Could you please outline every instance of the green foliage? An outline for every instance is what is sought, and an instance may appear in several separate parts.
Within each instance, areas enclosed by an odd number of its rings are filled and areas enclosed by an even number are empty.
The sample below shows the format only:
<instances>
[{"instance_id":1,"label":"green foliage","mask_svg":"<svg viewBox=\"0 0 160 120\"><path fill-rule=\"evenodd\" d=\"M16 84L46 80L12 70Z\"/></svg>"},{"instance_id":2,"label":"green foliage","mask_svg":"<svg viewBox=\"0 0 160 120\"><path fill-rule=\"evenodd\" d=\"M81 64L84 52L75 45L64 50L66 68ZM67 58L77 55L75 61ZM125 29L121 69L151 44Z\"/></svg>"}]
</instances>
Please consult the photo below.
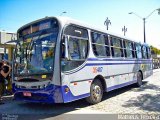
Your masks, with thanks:
<instances>
[{"instance_id":1,"label":"green foliage","mask_svg":"<svg viewBox=\"0 0 160 120\"><path fill-rule=\"evenodd\" d=\"M160 55L160 49L156 48L157 47L150 46L151 50L151 53L154 54Z\"/></svg>"}]
</instances>

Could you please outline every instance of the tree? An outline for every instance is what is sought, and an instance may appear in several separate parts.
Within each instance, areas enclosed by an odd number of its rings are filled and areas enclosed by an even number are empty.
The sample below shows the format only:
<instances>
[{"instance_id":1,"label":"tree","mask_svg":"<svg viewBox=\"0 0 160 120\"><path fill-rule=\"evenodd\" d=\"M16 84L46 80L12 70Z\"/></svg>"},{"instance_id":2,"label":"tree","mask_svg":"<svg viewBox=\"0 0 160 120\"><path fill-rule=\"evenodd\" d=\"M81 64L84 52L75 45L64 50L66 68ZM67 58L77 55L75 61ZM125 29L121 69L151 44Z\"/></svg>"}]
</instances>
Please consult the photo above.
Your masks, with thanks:
<instances>
[{"instance_id":1,"label":"tree","mask_svg":"<svg viewBox=\"0 0 160 120\"><path fill-rule=\"evenodd\" d=\"M154 54L160 55L160 49L156 48L157 47L150 46L151 50L151 53Z\"/></svg>"}]
</instances>

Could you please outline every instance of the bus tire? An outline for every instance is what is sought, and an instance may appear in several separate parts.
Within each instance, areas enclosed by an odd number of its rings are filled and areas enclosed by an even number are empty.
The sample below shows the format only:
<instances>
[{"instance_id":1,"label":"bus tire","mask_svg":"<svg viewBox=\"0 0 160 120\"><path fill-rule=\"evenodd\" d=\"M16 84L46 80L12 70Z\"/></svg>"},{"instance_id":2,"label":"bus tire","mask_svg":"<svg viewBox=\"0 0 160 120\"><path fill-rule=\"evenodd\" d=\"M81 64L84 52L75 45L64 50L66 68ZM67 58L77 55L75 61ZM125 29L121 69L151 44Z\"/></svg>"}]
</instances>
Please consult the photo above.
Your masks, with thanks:
<instances>
[{"instance_id":1,"label":"bus tire","mask_svg":"<svg viewBox=\"0 0 160 120\"><path fill-rule=\"evenodd\" d=\"M99 103L102 99L103 95L103 89L102 84L99 79L95 79L91 85L90 92L90 96L86 98L86 101L91 104L95 104Z\"/></svg>"},{"instance_id":2,"label":"bus tire","mask_svg":"<svg viewBox=\"0 0 160 120\"><path fill-rule=\"evenodd\" d=\"M137 81L136 86L138 87L142 86L142 74L139 70L138 72L137 75Z\"/></svg>"}]
</instances>

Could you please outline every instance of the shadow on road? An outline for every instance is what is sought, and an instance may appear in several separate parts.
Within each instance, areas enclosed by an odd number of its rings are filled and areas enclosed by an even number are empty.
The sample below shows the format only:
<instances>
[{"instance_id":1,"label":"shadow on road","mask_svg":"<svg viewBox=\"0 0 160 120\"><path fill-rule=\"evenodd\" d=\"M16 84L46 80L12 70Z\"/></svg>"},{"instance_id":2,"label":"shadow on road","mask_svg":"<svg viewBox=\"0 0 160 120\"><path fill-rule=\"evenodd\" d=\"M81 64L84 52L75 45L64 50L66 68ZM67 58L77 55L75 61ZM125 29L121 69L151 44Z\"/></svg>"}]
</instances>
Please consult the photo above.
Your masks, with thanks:
<instances>
[{"instance_id":1,"label":"shadow on road","mask_svg":"<svg viewBox=\"0 0 160 120\"><path fill-rule=\"evenodd\" d=\"M30 120L28 119L35 120L46 119L56 117L61 115L65 113L71 112L79 109L82 108L89 106L89 105L84 99L76 101L70 103L56 104L48 104L32 103L28 103L20 101L8 100L9 99L5 100L5 104L1 105L0 106L0 114L3 114L18 115L19 120ZM0 118L1 120L1 115Z\"/></svg>"},{"instance_id":2,"label":"shadow on road","mask_svg":"<svg viewBox=\"0 0 160 120\"><path fill-rule=\"evenodd\" d=\"M160 90L159 86L157 86L153 84L145 84L148 82L145 82L142 87L141 87L138 89L134 89L131 91L135 92L136 95L136 92L141 92L146 90L150 90L154 91L153 94L148 94L148 91L145 95L145 93L140 95L141 96L136 97L138 98L133 97L129 100L128 100L126 104L123 105L123 107L131 107L135 106L142 110L148 111L152 112L150 111L156 112L160 112Z\"/></svg>"},{"instance_id":3,"label":"shadow on road","mask_svg":"<svg viewBox=\"0 0 160 120\"><path fill-rule=\"evenodd\" d=\"M142 89L138 87L134 84L132 85L131 85L121 88L115 90L105 93L104 94L103 100L106 100L107 99L118 95L129 91L131 90L134 91L138 91L136 92L141 91L144 89L140 90ZM149 81L143 81L143 86L145 86L148 82Z\"/></svg>"},{"instance_id":4,"label":"shadow on road","mask_svg":"<svg viewBox=\"0 0 160 120\"><path fill-rule=\"evenodd\" d=\"M158 102L160 99L160 94L153 95L149 94L146 94L139 96L135 99L136 98L131 98L131 99L127 101L127 103L122 106L125 107L131 107L135 106L142 110L148 111L152 112L150 111L156 112L160 112L160 102Z\"/></svg>"},{"instance_id":5,"label":"shadow on road","mask_svg":"<svg viewBox=\"0 0 160 120\"><path fill-rule=\"evenodd\" d=\"M46 114L45 113L47 114L48 113L58 114L56 115L66 113L72 111L77 110L81 108L87 107L89 104L83 99L81 100L80 100L69 103L53 104L48 104L32 103L19 103L18 105L22 107L27 108L29 111L29 109L33 111L33 113L36 113L37 109L39 111L38 115L40 113Z\"/></svg>"}]
</instances>

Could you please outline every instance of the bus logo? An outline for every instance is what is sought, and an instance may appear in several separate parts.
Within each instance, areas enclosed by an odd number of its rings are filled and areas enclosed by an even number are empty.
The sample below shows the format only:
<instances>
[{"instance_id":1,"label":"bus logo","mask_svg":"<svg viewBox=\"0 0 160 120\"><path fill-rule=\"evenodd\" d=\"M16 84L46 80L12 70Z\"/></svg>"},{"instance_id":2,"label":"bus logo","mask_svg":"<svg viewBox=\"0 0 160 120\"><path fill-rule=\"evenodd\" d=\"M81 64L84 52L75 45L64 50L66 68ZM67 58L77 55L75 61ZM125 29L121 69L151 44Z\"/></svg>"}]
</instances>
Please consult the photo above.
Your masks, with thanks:
<instances>
[{"instance_id":1,"label":"bus logo","mask_svg":"<svg viewBox=\"0 0 160 120\"><path fill-rule=\"evenodd\" d=\"M93 73L98 73L103 71L103 67L93 67Z\"/></svg>"}]
</instances>

